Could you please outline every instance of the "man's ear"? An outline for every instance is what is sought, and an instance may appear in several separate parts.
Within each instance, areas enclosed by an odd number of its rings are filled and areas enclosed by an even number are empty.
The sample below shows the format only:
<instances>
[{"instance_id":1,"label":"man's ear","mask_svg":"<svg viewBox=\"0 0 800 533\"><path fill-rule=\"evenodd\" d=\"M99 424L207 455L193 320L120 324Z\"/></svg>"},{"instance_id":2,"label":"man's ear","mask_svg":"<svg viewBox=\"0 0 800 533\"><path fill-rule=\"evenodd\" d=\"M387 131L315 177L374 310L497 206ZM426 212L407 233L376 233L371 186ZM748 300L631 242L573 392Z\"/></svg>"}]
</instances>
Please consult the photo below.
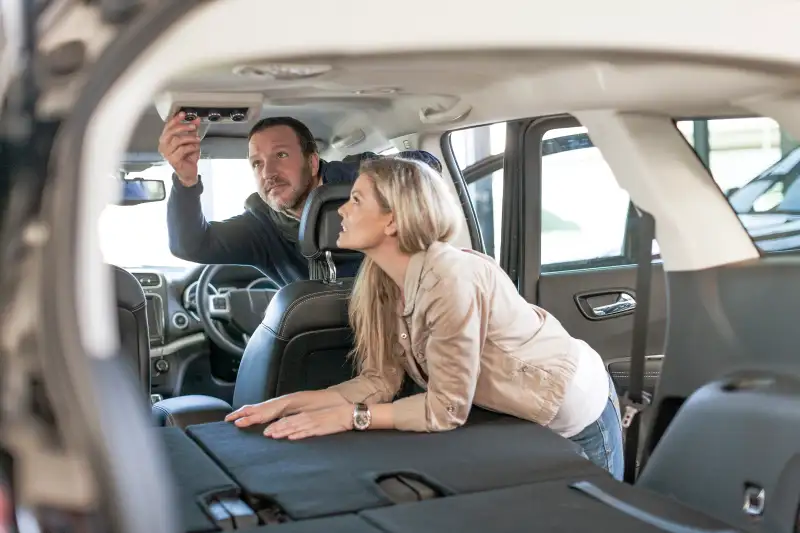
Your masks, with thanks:
<instances>
[{"instance_id":1,"label":"man's ear","mask_svg":"<svg viewBox=\"0 0 800 533\"><path fill-rule=\"evenodd\" d=\"M396 236L397 234L397 228L394 217L392 216L389 222L386 226L384 230L385 234L388 236Z\"/></svg>"},{"instance_id":2,"label":"man's ear","mask_svg":"<svg viewBox=\"0 0 800 533\"><path fill-rule=\"evenodd\" d=\"M319 176L319 154L314 153L309 156L309 165L311 170L312 176Z\"/></svg>"}]
</instances>

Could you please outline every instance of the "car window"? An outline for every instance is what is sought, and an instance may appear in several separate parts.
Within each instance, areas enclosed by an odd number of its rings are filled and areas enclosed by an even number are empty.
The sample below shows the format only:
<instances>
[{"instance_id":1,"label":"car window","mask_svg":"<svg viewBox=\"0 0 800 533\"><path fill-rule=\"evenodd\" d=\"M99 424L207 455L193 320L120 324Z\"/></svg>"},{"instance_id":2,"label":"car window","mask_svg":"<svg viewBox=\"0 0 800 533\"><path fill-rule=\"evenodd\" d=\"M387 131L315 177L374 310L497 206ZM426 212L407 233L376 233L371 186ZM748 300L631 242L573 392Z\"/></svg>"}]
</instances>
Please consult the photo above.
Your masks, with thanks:
<instances>
[{"instance_id":1,"label":"car window","mask_svg":"<svg viewBox=\"0 0 800 533\"><path fill-rule=\"evenodd\" d=\"M699 157L707 164L713 178L725 195L747 231L761 251L765 253L795 251L800 250L800 153L797 143L772 119L761 117L754 118L718 119L679 123ZM707 124L699 137L693 134L692 125Z\"/></svg>"},{"instance_id":2,"label":"car window","mask_svg":"<svg viewBox=\"0 0 800 533\"><path fill-rule=\"evenodd\" d=\"M543 135L541 147L541 194L542 210L541 263L543 272L619 264L627 262L624 258L626 227L630 200L628 195L617 183L613 173L598 149L590 141L585 127L551 129Z\"/></svg>"},{"instance_id":3,"label":"car window","mask_svg":"<svg viewBox=\"0 0 800 533\"><path fill-rule=\"evenodd\" d=\"M502 157L495 157L488 166L484 164L490 157L502 155L505 149L506 123L496 123L488 125L454 131L450 135L450 142L454 157L467 184L468 192L473 205L487 254L498 260L501 249L500 242L501 236L503 188L503 176Z\"/></svg>"},{"instance_id":4,"label":"car window","mask_svg":"<svg viewBox=\"0 0 800 533\"><path fill-rule=\"evenodd\" d=\"M620 186L601 153L592 143L584 127L550 129L543 135L541 143L541 196L542 206L541 265L543 273L634 264L629 245L632 212L629 195ZM678 120L676 126L704 163L759 248L765 252L800 250L800 148L773 120L761 117L727 119ZM503 153L505 146L505 122L451 132L450 139L453 154L464 177L488 254L498 258L500 251L503 181L502 159L494 156ZM653 243L654 260L660 257L658 242Z\"/></svg>"},{"instance_id":5,"label":"car window","mask_svg":"<svg viewBox=\"0 0 800 533\"><path fill-rule=\"evenodd\" d=\"M194 264L173 256L169 249L167 222L167 203L172 185L172 169L166 164L159 163L143 171L128 176L162 180L166 184L167 197L164 201L130 206L108 205L100 216L99 232L101 249L105 262L122 267L180 267ZM249 163L246 159L200 159L199 168L203 182L203 192L201 199L204 214L209 221L223 220L243 212L245 199L256 190Z\"/></svg>"},{"instance_id":6,"label":"car window","mask_svg":"<svg viewBox=\"0 0 800 533\"><path fill-rule=\"evenodd\" d=\"M626 252L632 213L627 193L618 186L612 172L597 148L593 146L583 127L548 131L542 140L542 186L543 230L541 243L542 272L632 264L634 259ZM713 179L728 198L743 224L762 251L782 251L800 249L800 168L800 149L780 128L774 120L761 117L676 121L676 126L710 171ZM562 226L559 231L553 231L546 218L554 213L559 217L551 222ZM658 242L653 243L653 256L659 258Z\"/></svg>"}]
</instances>

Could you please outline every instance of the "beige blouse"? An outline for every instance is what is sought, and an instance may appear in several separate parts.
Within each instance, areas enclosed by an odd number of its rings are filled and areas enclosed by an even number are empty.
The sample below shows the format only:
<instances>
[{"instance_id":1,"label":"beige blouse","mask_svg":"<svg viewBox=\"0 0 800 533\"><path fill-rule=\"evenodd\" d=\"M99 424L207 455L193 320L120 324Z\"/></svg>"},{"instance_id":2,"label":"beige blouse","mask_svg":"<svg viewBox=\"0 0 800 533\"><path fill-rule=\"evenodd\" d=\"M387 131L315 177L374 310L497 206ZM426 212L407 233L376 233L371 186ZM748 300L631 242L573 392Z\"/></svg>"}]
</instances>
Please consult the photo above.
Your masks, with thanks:
<instances>
[{"instance_id":1,"label":"beige blouse","mask_svg":"<svg viewBox=\"0 0 800 533\"><path fill-rule=\"evenodd\" d=\"M427 392L393 401L395 427L402 430L419 431L442 431L460 426L465 422L472 404L546 425L553 420L562 402L568 385L576 370L580 347L555 318L544 310L530 304L522 297L506 274L492 258L476 252L458 249L447 243L435 243L427 251L412 255L405 279L405 308L399 308L394 363L380 375L375 368L365 368L355 379L330 387L352 403L389 403L395 397L405 373Z\"/></svg>"}]
</instances>

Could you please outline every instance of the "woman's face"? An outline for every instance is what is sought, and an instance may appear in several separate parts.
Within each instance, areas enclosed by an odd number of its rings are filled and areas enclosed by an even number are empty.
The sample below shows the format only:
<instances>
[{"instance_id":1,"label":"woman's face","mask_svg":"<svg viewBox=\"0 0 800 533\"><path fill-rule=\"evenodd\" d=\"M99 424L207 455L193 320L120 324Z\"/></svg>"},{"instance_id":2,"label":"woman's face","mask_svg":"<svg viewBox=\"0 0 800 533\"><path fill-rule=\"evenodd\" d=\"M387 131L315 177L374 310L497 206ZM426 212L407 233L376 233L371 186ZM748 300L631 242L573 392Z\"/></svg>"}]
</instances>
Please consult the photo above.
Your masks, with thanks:
<instances>
[{"instance_id":1,"label":"woman's face","mask_svg":"<svg viewBox=\"0 0 800 533\"><path fill-rule=\"evenodd\" d=\"M350 198L338 211L342 219L342 227L336 244L341 248L360 251L364 251L378 247L396 233L392 214L383 210L377 200L373 183L369 176L362 174L357 179L352 188Z\"/></svg>"}]
</instances>

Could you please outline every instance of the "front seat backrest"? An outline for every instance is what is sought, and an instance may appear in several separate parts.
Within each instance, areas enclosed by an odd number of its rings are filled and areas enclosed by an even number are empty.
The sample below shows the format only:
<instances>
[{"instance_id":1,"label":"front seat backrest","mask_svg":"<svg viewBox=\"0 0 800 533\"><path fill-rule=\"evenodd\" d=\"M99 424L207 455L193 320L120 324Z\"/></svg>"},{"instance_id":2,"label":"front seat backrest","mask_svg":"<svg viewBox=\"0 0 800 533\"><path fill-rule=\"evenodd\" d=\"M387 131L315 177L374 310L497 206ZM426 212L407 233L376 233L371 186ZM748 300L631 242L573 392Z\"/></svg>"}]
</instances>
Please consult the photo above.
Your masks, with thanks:
<instances>
[{"instance_id":1,"label":"front seat backrest","mask_svg":"<svg viewBox=\"0 0 800 533\"><path fill-rule=\"evenodd\" d=\"M362 254L340 249L335 245L341 226L341 219L336 210L348 200L352 184L324 184L314 190L308 198L300 224L300 244L303 255L310 260L310 280L290 283L275 294L268 307L262 322L249 341L238 370L233 400L233 409L301 390L318 390L350 379L354 374L354 367L348 356L353 344L352 334L348 320L348 305L353 278L337 279L334 262L357 260Z\"/></svg>"},{"instance_id":2,"label":"front seat backrest","mask_svg":"<svg viewBox=\"0 0 800 533\"><path fill-rule=\"evenodd\" d=\"M140 385L149 401L150 387L150 356L149 333L146 312L146 298L142 287L134 275L124 269L114 266L120 340L120 355L127 361L134 370L140 381Z\"/></svg>"}]
</instances>

